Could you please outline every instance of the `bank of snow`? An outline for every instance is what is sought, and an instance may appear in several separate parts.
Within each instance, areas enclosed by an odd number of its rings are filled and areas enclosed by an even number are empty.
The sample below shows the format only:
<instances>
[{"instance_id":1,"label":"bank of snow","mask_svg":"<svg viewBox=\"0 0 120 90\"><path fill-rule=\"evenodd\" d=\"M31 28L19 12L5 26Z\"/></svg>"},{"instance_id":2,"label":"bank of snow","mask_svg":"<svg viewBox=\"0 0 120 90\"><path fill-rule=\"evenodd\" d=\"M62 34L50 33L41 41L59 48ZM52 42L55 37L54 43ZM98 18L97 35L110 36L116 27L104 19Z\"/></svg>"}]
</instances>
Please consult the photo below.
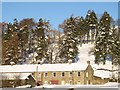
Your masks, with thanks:
<instances>
[{"instance_id":1,"label":"bank of snow","mask_svg":"<svg viewBox=\"0 0 120 90\"><path fill-rule=\"evenodd\" d=\"M79 59L77 63L86 63L88 60L92 63L90 64L94 64L95 56L94 55L90 55L89 52L90 52L93 47L94 49L94 44L89 44L91 43L87 44L83 44L82 47L78 46L78 53L79 51L78 57Z\"/></svg>"},{"instance_id":2,"label":"bank of snow","mask_svg":"<svg viewBox=\"0 0 120 90\"><path fill-rule=\"evenodd\" d=\"M112 77L113 73L117 79L118 75L118 66L113 66L111 61L106 61L106 63L104 66L102 63L100 64L99 65L94 63L95 59L95 58L94 54L90 54L91 50L94 50L94 44L89 43L87 44L83 44L82 47L78 46L78 50L79 54L78 52L78 58L79 58L77 63L80 64L84 64L88 61L90 61L90 63L94 70L94 76L97 76L103 78L108 78Z\"/></svg>"},{"instance_id":3,"label":"bank of snow","mask_svg":"<svg viewBox=\"0 0 120 90\"><path fill-rule=\"evenodd\" d=\"M119 83L113 82L109 82L103 85L47 85L37 86L33 88L118 88Z\"/></svg>"}]
</instances>

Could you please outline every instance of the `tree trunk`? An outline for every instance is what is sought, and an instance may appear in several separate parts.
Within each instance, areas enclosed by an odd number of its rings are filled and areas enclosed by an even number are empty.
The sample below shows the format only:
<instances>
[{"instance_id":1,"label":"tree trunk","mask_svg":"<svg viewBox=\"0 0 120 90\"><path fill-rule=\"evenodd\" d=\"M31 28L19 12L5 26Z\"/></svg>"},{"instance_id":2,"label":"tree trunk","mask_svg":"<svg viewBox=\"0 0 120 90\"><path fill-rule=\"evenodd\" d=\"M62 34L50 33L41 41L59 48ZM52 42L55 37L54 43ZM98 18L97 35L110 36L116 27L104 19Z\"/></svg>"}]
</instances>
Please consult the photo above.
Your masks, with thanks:
<instances>
[{"instance_id":1,"label":"tree trunk","mask_svg":"<svg viewBox=\"0 0 120 90\"><path fill-rule=\"evenodd\" d=\"M82 47L82 36L80 36L80 47Z\"/></svg>"}]
</instances>

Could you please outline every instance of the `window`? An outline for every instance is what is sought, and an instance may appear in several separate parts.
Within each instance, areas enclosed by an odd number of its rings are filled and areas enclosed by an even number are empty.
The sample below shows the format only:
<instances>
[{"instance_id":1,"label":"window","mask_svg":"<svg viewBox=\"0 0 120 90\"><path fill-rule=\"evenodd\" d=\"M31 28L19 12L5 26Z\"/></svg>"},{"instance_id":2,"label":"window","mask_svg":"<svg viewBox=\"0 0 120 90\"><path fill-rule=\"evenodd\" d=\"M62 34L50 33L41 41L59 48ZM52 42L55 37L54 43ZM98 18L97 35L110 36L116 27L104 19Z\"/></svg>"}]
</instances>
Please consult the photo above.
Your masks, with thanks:
<instances>
[{"instance_id":1,"label":"window","mask_svg":"<svg viewBox=\"0 0 120 90\"><path fill-rule=\"evenodd\" d=\"M61 76L64 77L65 75L64 71L63 73L62 71Z\"/></svg>"},{"instance_id":2,"label":"window","mask_svg":"<svg viewBox=\"0 0 120 90\"><path fill-rule=\"evenodd\" d=\"M80 72L78 72L78 76L80 76Z\"/></svg>"},{"instance_id":3,"label":"window","mask_svg":"<svg viewBox=\"0 0 120 90\"><path fill-rule=\"evenodd\" d=\"M80 81L79 81L76 83L80 85Z\"/></svg>"},{"instance_id":4,"label":"window","mask_svg":"<svg viewBox=\"0 0 120 90\"><path fill-rule=\"evenodd\" d=\"M89 80L88 79L87 84L91 84L91 81Z\"/></svg>"},{"instance_id":5,"label":"window","mask_svg":"<svg viewBox=\"0 0 120 90\"><path fill-rule=\"evenodd\" d=\"M72 72L70 72L70 78L72 76Z\"/></svg>"},{"instance_id":6,"label":"window","mask_svg":"<svg viewBox=\"0 0 120 90\"><path fill-rule=\"evenodd\" d=\"M44 77L47 77L48 75L48 73L44 73Z\"/></svg>"},{"instance_id":7,"label":"window","mask_svg":"<svg viewBox=\"0 0 120 90\"><path fill-rule=\"evenodd\" d=\"M61 85L65 85L65 81L61 81Z\"/></svg>"},{"instance_id":8,"label":"window","mask_svg":"<svg viewBox=\"0 0 120 90\"><path fill-rule=\"evenodd\" d=\"M69 83L71 86L73 84L72 80L70 80Z\"/></svg>"},{"instance_id":9,"label":"window","mask_svg":"<svg viewBox=\"0 0 120 90\"><path fill-rule=\"evenodd\" d=\"M57 76L56 75L55 71L53 74L53 77Z\"/></svg>"},{"instance_id":10,"label":"window","mask_svg":"<svg viewBox=\"0 0 120 90\"><path fill-rule=\"evenodd\" d=\"M45 81L44 84L48 84L48 81Z\"/></svg>"},{"instance_id":11,"label":"window","mask_svg":"<svg viewBox=\"0 0 120 90\"><path fill-rule=\"evenodd\" d=\"M88 77L88 72L86 72L86 77Z\"/></svg>"}]
</instances>

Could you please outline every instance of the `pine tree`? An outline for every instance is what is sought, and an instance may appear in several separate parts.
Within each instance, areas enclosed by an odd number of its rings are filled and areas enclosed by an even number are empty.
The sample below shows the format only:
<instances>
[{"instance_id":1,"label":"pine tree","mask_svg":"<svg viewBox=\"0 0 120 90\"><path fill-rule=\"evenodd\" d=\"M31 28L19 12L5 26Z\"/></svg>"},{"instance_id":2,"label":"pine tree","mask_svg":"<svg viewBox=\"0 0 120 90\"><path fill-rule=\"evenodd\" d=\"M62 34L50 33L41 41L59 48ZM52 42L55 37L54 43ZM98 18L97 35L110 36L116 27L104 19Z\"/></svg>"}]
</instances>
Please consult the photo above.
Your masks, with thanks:
<instances>
[{"instance_id":1,"label":"pine tree","mask_svg":"<svg viewBox=\"0 0 120 90\"><path fill-rule=\"evenodd\" d=\"M20 63L25 62L25 59L26 55L25 54L27 53L28 43L28 39L29 33L27 25L26 25L22 27L18 30L18 37L20 38L18 38L20 42L19 44L20 52L20 58L19 56Z\"/></svg>"},{"instance_id":2,"label":"pine tree","mask_svg":"<svg viewBox=\"0 0 120 90\"><path fill-rule=\"evenodd\" d=\"M78 38L81 39L77 42L80 42L80 46L82 46L83 41L85 44L85 40L82 39L85 39L85 36L87 32L86 33L85 25L85 21L83 17L82 17L80 18L79 18L77 27L78 31Z\"/></svg>"},{"instance_id":3,"label":"pine tree","mask_svg":"<svg viewBox=\"0 0 120 90\"><path fill-rule=\"evenodd\" d=\"M7 26L5 30L3 32L3 40L8 40L10 38L12 31L11 33L12 29L12 24L10 23L5 26Z\"/></svg>"},{"instance_id":4,"label":"pine tree","mask_svg":"<svg viewBox=\"0 0 120 90\"><path fill-rule=\"evenodd\" d=\"M43 18L39 19L39 21L35 31L36 36L37 36L38 47L37 48L37 54L38 52L37 60L44 61L46 55L47 47L46 37L45 32L45 28L44 21L41 19Z\"/></svg>"},{"instance_id":5,"label":"pine tree","mask_svg":"<svg viewBox=\"0 0 120 90\"><path fill-rule=\"evenodd\" d=\"M14 19L14 21L13 25L11 24L6 25L8 26L7 29L3 34L3 50L4 48L3 52L4 52L3 58L5 59L5 63L3 64L10 64L10 62L18 63L16 62L18 62L19 52L18 53L19 49L19 47L18 49L19 44L17 32L18 28L18 24L16 19Z\"/></svg>"},{"instance_id":6,"label":"pine tree","mask_svg":"<svg viewBox=\"0 0 120 90\"><path fill-rule=\"evenodd\" d=\"M95 36L96 30L97 28L98 20L94 11L90 11L90 9L87 14L85 19L86 23L87 37L87 41L91 40L93 43Z\"/></svg>"},{"instance_id":7,"label":"pine tree","mask_svg":"<svg viewBox=\"0 0 120 90\"><path fill-rule=\"evenodd\" d=\"M118 30L119 29L117 29L114 27L111 29L112 33L110 33L110 39L111 39L109 44L110 48L110 53L112 56L112 62L115 66L116 65L120 64L120 40L119 36L118 32L119 34Z\"/></svg>"},{"instance_id":8,"label":"pine tree","mask_svg":"<svg viewBox=\"0 0 120 90\"><path fill-rule=\"evenodd\" d=\"M89 19L91 11L89 10L85 18L85 22L86 28L85 26L87 38L87 44L88 42L90 37L89 32L89 23L90 19L89 21L90 17Z\"/></svg>"},{"instance_id":9,"label":"pine tree","mask_svg":"<svg viewBox=\"0 0 120 90\"><path fill-rule=\"evenodd\" d=\"M103 62L105 65L105 62L107 54L109 54L109 42L110 44L109 40L110 41L109 37L111 36L109 35L110 29L110 15L106 12L104 12L104 13L100 20L99 25L99 30L97 32L97 37L95 45L95 63Z\"/></svg>"},{"instance_id":10,"label":"pine tree","mask_svg":"<svg viewBox=\"0 0 120 90\"><path fill-rule=\"evenodd\" d=\"M14 63L18 63L19 53L20 55L19 50L20 50L19 46L19 42L18 37L19 39L18 35L19 25L17 19L14 19L13 28L13 33L11 39L12 40L13 40L12 44L13 43L12 49L13 47L14 52L13 50L14 55L13 53L13 57L14 59L12 60L16 62Z\"/></svg>"},{"instance_id":11,"label":"pine tree","mask_svg":"<svg viewBox=\"0 0 120 90\"><path fill-rule=\"evenodd\" d=\"M78 37L76 25L75 18L71 17L65 21L63 29L64 29L64 33L65 35L62 43L62 47L60 57L61 57L66 60L63 60L64 63L67 63L69 61L67 60L72 60L74 63L74 60L78 52L77 44L76 40L77 42L77 35Z\"/></svg>"},{"instance_id":12,"label":"pine tree","mask_svg":"<svg viewBox=\"0 0 120 90\"><path fill-rule=\"evenodd\" d=\"M12 24L10 22L8 25L7 23L7 28L6 29L3 33L2 36L3 34L2 45L2 52L3 62L4 60L3 64L9 64L10 59L11 55L12 54L8 54L10 53L9 48L9 43L8 45L9 41L12 31L11 33L12 26L11 28Z\"/></svg>"}]
</instances>

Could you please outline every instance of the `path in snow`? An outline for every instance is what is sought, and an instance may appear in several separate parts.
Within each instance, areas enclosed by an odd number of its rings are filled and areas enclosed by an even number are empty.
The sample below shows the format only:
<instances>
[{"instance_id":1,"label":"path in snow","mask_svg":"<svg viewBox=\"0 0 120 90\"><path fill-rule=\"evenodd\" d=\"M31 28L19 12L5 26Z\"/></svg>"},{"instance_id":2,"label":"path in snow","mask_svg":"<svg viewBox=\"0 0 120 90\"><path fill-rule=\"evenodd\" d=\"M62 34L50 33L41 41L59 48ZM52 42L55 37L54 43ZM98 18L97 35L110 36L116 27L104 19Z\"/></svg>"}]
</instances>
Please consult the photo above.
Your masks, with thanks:
<instances>
[{"instance_id":1,"label":"path in snow","mask_svg":"<svg viewBox=\"0 0 120 90\"><path fill-rule=\"evenodd\" d=\"M116 69L114 70L118 69L118 66L114 66L114 68L111 61L107 60L105 65L104 66L101 62L99 65L94 63L95 57L94 55L89 54L89 50L90 52L92 47L93 49L94 45L95 44L88 43L90 44L83 44L82 47L78 46L78 53L79 51L78 57L79 59L77 63L87 63L85 62L90 61L91 65L93 65L93 67L97 68L101 68L101 67L109 70Z\"/></svg>"},{"instance_id":2,"label":"path in snow","mask_svg":"<svg viewBox=\"0 0 120 90\"><path fill-rule=\"evenodd\" d=\"M88 60L92 63L90 64L94 64L95 57L93 56L95 55L90 55L89 53L90 49L94 47L94 44L89 44L91 43L87 44L83 44L82 47L78 46L78 53L79 51L78 57L79 59L77 63L86 63Z\"/></svg>"}]
</instances>

